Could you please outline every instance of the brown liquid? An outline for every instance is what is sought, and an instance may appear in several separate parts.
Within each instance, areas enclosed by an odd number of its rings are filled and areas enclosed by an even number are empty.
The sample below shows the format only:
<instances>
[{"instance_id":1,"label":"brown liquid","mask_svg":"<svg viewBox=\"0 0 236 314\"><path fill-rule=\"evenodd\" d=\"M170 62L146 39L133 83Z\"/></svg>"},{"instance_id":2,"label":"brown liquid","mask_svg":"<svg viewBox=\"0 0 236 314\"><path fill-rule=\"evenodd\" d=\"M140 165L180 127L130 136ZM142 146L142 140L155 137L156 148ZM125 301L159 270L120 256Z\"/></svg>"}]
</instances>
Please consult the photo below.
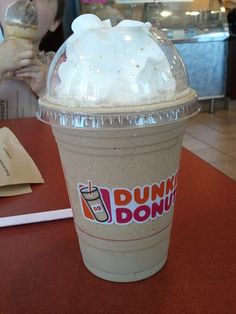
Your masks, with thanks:
<instances>
[{"instance_id":1,"label":"brown liquid","mask_svg":"<svg viewBox=\"0 0 236 314\"><path fill-rule=\"evenodd\" d=\"M5 33L7 38L20 38L24 39L35 40L37 37L37 27L33 26L25 26L25 28L22 24L22 26L14 25L7 24L5 27Z\"/></svg>"}]
</instances>

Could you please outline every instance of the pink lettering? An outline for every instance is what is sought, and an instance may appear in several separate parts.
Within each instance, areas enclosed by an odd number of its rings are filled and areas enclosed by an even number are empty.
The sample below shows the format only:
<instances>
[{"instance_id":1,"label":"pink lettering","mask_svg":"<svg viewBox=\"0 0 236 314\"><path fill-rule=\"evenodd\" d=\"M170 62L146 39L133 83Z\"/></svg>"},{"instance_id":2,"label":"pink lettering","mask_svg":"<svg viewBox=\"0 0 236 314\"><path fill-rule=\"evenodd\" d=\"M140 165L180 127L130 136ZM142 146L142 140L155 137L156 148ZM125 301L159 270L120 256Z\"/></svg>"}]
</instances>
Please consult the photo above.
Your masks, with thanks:
<instances>
[{"instance_id":1,"label":"pink lettering","mask_svg":"<svg viewBox=\"0 0 236 314\"><path fill-rule=\"evenodd\" d=\"M159 204L156 202L152 204L152 219L156 218L157 216L161 216L163 214L164 208L164 199L161 199L160 204Z\"/></svg>"},{"instance_id":2,"label":"pink lettering","mask_svg":"<svg viewBox=\"0 0 236 314\"><path fill-rule=\"evenodd\" d=\"M174 204L175 199L175 195L176 191L174 191L170 194L172 195L167 196L165 199L165 212L168 212L173 204Z\"/></svg>"},{"instance_id":3,"label":"pink lettering","mask_svg":"<svg viewBox=\"0 0 236 314\"><path fill-rule=\"evenodd\" d=\"M116 208L116 220L118 224L125 224L129 223L132 219L132 211L127 208Z\"/></svg>"},{"instance_id":4,"label":"pink lettering","mask_svg":"<svg viewBox=\"0 0 236 314\"><path fill-rule=\"evenodd\" d=\"M150 214L150 207L145 205L143 205L138 207L137 207L134 212L134 219L138 222L143 222L147 220L149 218Z\"/></svg>"},{"instance_id":5,"label":"pink lettering","mask_svg":"<svg viewBox=\"0 0 236 314\"><path fill-rule=\"evenodd\" d=\"M174 206L176 199L176 190L174 190L172 194L173 198L172 199L172 203Z\"/></svg>"}]
</instances>

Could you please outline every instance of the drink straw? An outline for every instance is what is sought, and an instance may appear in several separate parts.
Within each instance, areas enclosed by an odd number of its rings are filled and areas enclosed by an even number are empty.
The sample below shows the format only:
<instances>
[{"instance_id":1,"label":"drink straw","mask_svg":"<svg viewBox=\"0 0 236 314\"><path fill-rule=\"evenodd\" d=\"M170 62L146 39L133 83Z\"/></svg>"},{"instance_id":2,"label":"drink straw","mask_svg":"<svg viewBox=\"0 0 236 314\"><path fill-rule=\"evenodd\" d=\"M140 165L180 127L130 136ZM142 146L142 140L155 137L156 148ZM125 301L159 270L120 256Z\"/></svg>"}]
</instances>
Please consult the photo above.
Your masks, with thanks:
<instances>
[{"instance_id":1,"label":"drink straw","mask_svg":"<svg viewBox=\"0 0 236 314\"><path fill-rule=\"evenodd\" d=\"M90 196L92 192L92 182L90 179L88 182L89 192Z\"/></svg>"}]
</instances>

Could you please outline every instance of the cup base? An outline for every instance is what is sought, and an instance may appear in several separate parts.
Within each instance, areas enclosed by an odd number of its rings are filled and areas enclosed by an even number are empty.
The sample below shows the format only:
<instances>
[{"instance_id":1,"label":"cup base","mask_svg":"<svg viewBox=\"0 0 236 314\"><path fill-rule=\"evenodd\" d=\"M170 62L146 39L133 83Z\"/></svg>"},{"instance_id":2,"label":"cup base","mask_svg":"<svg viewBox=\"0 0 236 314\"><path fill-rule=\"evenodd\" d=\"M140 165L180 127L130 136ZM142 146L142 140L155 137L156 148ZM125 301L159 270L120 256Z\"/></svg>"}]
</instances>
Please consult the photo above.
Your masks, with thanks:
<instances>
[{"instance_id":1,"label":"cup base","mask_svg":"<svg viewBox=\"0 0 236 314\"><path fill-rule=\"evenodd\" d=\"M126 282L133 282L143 280L155 274L163 268L167 260L167 257L158 264L146 270L140 272L127 274L119 274L109 273L96 268L90 264L84 259L83 260L84 263L87 269L93 274L102 279L115 282L121 282L119 283Z\"/></svg>"},{"instance_id":2,"label":"cup base","mask_svg":"<svg viewBox=\"0 0 236 314\"><path fill-rule=\"evenodd\" d=\"M169 224L163 231L149 238L141 239L138 240L114 241L102 239L96 239L80 231L79 234L79 242L83 260L85 265L90 272L99 277L106 280L116 282L133 282L145 279L153 275L163 267L167 260L169 243L170 238L171 224Z\"/></svg>"}]
</instances>

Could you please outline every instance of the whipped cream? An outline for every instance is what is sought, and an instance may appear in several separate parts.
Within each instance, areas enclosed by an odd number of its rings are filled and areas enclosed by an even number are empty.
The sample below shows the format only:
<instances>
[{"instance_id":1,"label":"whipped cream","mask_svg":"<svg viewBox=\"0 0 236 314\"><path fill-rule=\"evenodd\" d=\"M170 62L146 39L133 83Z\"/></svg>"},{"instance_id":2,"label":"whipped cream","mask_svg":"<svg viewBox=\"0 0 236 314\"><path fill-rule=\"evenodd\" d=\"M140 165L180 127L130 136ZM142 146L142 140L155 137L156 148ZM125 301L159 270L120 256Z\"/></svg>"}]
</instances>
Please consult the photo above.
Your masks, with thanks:
<instances>
[{"instance_id":1,"label":"whipped cream","mask_svg":"<svg viewBox=\"0 0 236 314\"><path fill-rule=\"evenodd\" d=\"M72 26L73 33L65 43L66 60L58 67L59 83L55 88L55 96L64 105L71 107L94 107L133 106L158 103L174 100L176 97L176 82L172 74L171 68L166 56L157 43L150 34L151 24L128 20L124 20L117 25L112 27L109 20L101 21L97 16L90 14L86 14L80 16L73 21Z\"/></svg>"}]
</instances>

